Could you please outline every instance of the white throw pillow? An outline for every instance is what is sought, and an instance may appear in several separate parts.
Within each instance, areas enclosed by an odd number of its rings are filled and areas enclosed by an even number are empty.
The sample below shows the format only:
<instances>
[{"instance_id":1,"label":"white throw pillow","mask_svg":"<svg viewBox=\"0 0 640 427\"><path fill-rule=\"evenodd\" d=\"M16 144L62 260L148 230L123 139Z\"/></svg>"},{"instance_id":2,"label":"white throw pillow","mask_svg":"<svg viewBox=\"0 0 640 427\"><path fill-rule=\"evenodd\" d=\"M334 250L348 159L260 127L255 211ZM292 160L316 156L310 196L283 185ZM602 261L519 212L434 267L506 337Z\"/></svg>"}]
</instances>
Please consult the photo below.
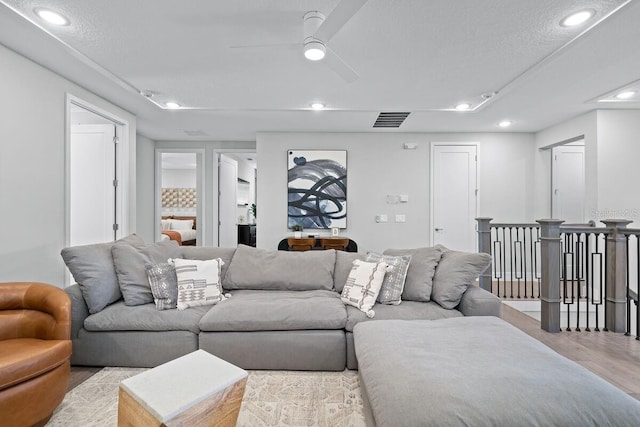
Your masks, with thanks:
<instances>
[{"instance_id":1,"label":"white throw pillow","mask_svg":"<svg viewBox=\"0 0 640 427\"><path fill-rule=\"evenodd\" d=\"M388 265L385 261L375 262L367 262L359 260L354 260L353 265L341 294L341 300L345 303L356 307L362 311L370 318L374 317L375 313L372 309L379 293L386 273L389 269Z\"/></svg>"},{"instance_id":2,"label":"white throw pillow","mask_svg":"<svg viewBox=\"0 0 640 427\"><path fill-rule=\"evenodd\" d=\"M171 219L173 220L169 220L171 225L171 230L188 230L193 229L193 220L179 220Z\"/></svg>"},{"instance_id":3,"label":"white throw pillow","mask_svg":"<svg viewBox=\"0 0 640 427\"><path fill-rule=\"evenodd\" d=\"M167 219L162 219L161 222L161 229L162 231L166 231L171 229L171 221Z\"/></svg>"},{"instance_id":4,"label":"white throw pillow","mask_svg":"<svg viewBox=\"0 0 640 427\"><path fill-rule=\"evenodd\" d=\"M221 268L224 263L220 258L209 260L196 260L175 258L169 261L174 263L177 279L178 289L177 310L183 310L189 307L207 305L212 305L226 299L223 294L220 279L220 274Z\"/></svg>"}]
</instances>

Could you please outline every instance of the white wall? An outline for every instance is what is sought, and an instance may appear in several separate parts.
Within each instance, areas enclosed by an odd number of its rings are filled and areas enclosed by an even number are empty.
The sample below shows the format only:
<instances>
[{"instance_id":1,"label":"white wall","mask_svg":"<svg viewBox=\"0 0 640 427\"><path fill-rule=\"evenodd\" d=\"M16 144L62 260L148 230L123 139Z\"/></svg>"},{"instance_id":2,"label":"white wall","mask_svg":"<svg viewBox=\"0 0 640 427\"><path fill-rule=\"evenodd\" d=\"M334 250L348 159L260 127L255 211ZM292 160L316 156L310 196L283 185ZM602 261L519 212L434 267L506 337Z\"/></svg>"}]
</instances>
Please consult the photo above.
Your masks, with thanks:
<instances>
[{"instance_id":1,"label":"white wall","mask_svg":"<svg viewBox=\"0 0 640 427\"><path fill-rule=\"evenodd\" d=\"M162 173L162 188L196 188L196 173L195 169L169 169L163 168Z\"/></svg>"},{"instance_id":2,"label":"white wall","mask_svg":"<svg viewBox=\"0 0 640 427\"><path fill-rule=\"evenodd\" d=\"M137 201L137 226L136 233L147 242L155 242L154 223L155 180L155 142L148 138L138 134L137 139Z\"/></svg>"},{"instance_id":3,"label":"white wall","mask_svg":"<svg viewBox=\"0 0 640 427\"><path fill-rule=\"evenodd\" d=\"M587 221L592 218L591 212L597 209L598 191L597 187L598 177L597 167L598 151L598 132L597 125L598 111L593 111L539 132L535 135L534 172L535 179L533 200L535 200L533 210L535 219L547 218L551 217L551 147L569 139L584 136L585 152L585 217Z\"/></svg>"},{"instance_id":4,"label":"white wall","mask_svg":"<svg viewBox=\"0 0 640 427\"><path fill-rule=\"evenodd\" d=\"M130 199L129 226L134 231L136 224L136 189L135 172L136 122L135 117L52 72L0 45L0 91L4 99L0 106L0 115L2 122L0 129L0 221L3 225L0 249L0 281L44 281L63 287L65 268L60 253L65 244L65 95L69 93L129 121L130 167Z\"/></svg>"},{"instance_id":5,"label":"white wall","mask_svg":"<svg viewBox=\"0 0 640 427\"><path fill-rule=\"evenodd\" d=\"M392 247L416 247L429 245L429 205L430 201L429 164L431 142L477 142L479 146L479 180L480 198L478 214L482 216L492 216L498 221L520 221L531 220L532 205L529 201L533 186L533 135L509 133L465 134L418 134L382 133L261 133L257 134L258 182L257 204L258 208L258 247L275 249L279 241L292 233L287 228L287 149L346 149L348 168L348 210L347 229L342 233L358 243L360 252L379 251ZM386 195L409 194L409 203L387 204ZM391 221L387 223L375 223L376 214L388 214ZM407 223L396 223L392 220L396 213L406 214ZM417 150L403 150L403 143L417 143Z\"/></svg>"},{"instance_id":6,"label":"white wall","mask_svg":"<svg viewBox=\"0 0 640 427\"><path fill-rule=\"evenodd\" d=\"M600 110L598 114L598 125L597 188L598 196L597 209L589 213L591 217L598 221L604 219L627 219L635 221L630 227L640 227L640 194L637 187L640 182L640 110Z\"/></svg>"}]
</instances>

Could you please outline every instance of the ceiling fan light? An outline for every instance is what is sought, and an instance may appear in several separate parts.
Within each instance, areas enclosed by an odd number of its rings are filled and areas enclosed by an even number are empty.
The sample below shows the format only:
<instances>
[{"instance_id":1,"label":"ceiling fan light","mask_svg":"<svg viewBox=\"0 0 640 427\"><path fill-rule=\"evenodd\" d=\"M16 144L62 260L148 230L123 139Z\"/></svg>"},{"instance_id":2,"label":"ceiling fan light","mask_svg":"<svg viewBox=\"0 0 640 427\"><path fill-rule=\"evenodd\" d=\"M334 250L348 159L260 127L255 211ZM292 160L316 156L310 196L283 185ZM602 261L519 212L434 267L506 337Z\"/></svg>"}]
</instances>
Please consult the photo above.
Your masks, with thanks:
<instances>
[{"instance_id":1,"label":"ceiling fan light","mask_svg":"<svg viewBox=\"0 0 640 427\"><path fill-rule=\"evenodd\" d=\"M508 120L504 120L500 122L499 121L498 126L502 128L506 128L512 125L512 121Z\"/></svg>"},{"instance_id":2,"label":"ceiling fan light","mask_svg":"<svg viewBox=\"0 0 640 427\"><path fill-rule=\"evenodd\" d=\"M304 54L306 58L312 61L317 61L323 59L326 53L326 47L322 42L318 41L309 41L304 44Z\"/></svg>"},{"instance_id":3,"label":"ceiling fan light","mask_svg":"<svg viewBox=\"0 0 640 427\"><path fill-rule=\"evenodd\" d=\"M317 103L312 103L311 106L312 109L318 111L324 109L325 105L323 103L315 102Z\"/></svg>"},{"instance_id":4,"label":"ceiling fan light","mask_svg":"<svg viewBox=\"0 0 640 427\"><path fill-rule=\"evenodd\" d=\"M456 104L455 109L459 111L463 111L467 110L472 106L468 103L461 103L457 105Z\"/></svg>"},{"instance_id":5,"label":"ceiling fan light","mask_svg":"<svg viewBox=\"0 0 640 427\"><path fill-rule=\"evenodd\" d=\"M179 109L181 107L178 103L174 102L166 102L165 104L166 108L171 109Z\"/></svg>"}]
</instances>

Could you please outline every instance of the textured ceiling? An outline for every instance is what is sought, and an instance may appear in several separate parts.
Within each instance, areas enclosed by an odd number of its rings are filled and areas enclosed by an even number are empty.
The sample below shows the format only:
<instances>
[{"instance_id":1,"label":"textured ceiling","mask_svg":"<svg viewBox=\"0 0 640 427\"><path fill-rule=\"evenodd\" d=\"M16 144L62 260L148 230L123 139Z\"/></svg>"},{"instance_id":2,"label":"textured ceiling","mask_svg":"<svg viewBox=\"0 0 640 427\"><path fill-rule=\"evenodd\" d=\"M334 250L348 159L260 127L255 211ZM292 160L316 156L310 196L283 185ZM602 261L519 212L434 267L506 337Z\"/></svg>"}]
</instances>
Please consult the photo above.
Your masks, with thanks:
<instances>
[{"instance_id":1,"label":"textured ceiling","mask_svg":"<svg viewBox=\"0 0 640 427\"><path fill-rule=\"evenodd\" d=\"M0 42L63 75L138 115L140 132L154 139L197 139L252 140L258 131L319 131L380 132L371 128L379 111L412 111L401 129L381 132L497 131L496 123L505 118L515 121L510 131L536 131L595 108L611 108L592 102L596 97L640 79L640 6L633 0L609 17L625 0L481 0L369 0L327 44L360 75L357 81L348 84L323 63L311 63L302 56L302 15L314 9L329 15L339 1L286 1L278 0L230 1L112 0L108 1L8 0L0 8ZM59 28L47 26L32 13L35 7L48 7L69 17L71 25ZM582 27L562 28L558 22L572 12L587 8L597 11L594 19ZM173 99L189 109L169 112L141 96L138 91L152 91L157 104ZM464 112L446 111L463 101L471 103L476 111ZM326 103L327 111L308 111L313 101ZM267 48L235 47L267 44L299 44ZM482 106L482 93L497 92L496 96ZM618 108L640 108L639 102L612 105Z\"/></svg>"}]
</instances>

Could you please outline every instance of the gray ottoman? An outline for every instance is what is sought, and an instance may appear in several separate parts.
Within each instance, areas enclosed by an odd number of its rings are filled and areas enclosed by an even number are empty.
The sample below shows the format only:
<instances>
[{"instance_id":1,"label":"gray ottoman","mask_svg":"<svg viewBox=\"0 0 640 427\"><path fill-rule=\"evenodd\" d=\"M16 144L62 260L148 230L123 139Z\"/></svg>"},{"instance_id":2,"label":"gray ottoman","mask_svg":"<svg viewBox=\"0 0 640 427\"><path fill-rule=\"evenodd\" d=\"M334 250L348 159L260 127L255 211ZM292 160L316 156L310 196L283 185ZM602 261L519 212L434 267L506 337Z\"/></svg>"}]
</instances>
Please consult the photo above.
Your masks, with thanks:
<instances>
[{"instance_id":1,"label":"gray ottoman","mask_svg":"<svg viewBox=\"0 0 640 427\"><path fill-rule=\"evenodd\" d=\"M354 327L355 348L369 425L388 426L581 426L640 426L640 402L497 317L464 317L431 321L410 321L392 320L360 323Z\"/></svg>"}]
</instances>

